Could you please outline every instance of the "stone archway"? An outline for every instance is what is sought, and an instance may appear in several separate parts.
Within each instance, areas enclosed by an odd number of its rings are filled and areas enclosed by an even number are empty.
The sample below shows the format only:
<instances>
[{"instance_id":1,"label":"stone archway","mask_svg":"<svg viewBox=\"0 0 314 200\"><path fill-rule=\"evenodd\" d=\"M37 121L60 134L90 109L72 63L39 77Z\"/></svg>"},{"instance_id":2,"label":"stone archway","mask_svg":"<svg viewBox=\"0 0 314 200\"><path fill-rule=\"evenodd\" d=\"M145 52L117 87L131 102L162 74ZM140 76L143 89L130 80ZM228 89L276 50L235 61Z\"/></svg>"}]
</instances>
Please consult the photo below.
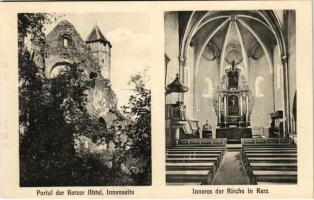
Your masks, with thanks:
<instances>
[{"instance_id":1,"label":"stone archway","mask_svg":"<svg viewBox=\"0 0 314 200\"><path fill-rule=\"evenodd\" d=\"M49 78L53 78L59 75L67 72L70 68L71 63L64 61L60 62L58 62L54 64L51 68L49 72Z\"/></svg>"}]
</instances>

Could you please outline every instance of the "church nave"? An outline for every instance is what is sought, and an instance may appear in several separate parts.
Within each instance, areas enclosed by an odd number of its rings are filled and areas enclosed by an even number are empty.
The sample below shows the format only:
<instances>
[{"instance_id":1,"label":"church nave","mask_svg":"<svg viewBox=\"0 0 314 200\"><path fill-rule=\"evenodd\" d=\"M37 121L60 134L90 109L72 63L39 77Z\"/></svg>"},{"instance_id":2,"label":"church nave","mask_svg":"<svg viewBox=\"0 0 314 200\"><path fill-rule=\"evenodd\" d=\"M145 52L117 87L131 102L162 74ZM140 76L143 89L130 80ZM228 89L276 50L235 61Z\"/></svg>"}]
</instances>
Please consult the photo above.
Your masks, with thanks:
<instances>
[{"instance_id":1,"label":"church nave","mask_svg":"<svg viewBox=\"0 0 314 200\"><path fill-rule=\"evenodd\" d=\"M210 11L181 11L165 12L165 90L166 112L166 175L167 185L196 185L200 184L233 185L262 184L286 184L297 183L297 144L296 89L295 10L247 10L217 11Z\"/></svg>"}]
</instances>

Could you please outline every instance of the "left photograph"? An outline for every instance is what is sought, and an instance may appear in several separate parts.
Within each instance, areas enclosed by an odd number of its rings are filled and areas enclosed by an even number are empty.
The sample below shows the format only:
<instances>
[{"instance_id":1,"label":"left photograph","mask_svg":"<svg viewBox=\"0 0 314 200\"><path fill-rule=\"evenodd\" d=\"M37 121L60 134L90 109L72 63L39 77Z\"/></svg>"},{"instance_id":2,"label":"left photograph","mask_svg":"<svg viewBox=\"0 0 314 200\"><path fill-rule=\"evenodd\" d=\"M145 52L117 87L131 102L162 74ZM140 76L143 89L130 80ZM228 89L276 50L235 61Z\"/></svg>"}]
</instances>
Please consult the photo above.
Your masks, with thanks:
<instances>
[{"instance_id":1,"label":"left photograph","mask_svg":"<svg viewBox=\"0 0 314 200\"><path fill-rule=\"evenodd\" d=\"M133 13L19 13L17 17L18 23L18 70L19 92L19 155L20 187L59 186L138 186L151 185L151 114L150 61L152 57L151 46L153 40L149 13Z\"/></svg>"}]
</instances>

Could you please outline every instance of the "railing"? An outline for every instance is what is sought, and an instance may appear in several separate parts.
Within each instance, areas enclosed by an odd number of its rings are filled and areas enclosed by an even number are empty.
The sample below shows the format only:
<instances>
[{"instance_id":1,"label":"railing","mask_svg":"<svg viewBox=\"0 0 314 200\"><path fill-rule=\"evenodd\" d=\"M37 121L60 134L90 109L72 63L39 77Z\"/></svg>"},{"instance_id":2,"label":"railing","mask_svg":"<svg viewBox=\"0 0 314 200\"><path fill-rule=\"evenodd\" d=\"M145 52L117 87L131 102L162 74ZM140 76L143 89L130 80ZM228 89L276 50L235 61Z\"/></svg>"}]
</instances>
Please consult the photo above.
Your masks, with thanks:
<instances>
[{"instance_id":1,"label":"railing","mask_svg":"<svg viewBox=\"0 0 314 200\"><path fill-rule=\"evenodd\" d=\"M268 145L279 144L291 145L292 143L290 138L241 138L241 144L244 145Z\"/></svg>"},{"instance_id":2,"label":"railing","mask_svg":"<svg viewBox=\"0 0 314 200\"><path fill-rule=\"evenodd\" d=\"M225 146L227 143L227 139L225 138L208 139L203 138L203 139L196 138L192 138L190 139L177 139L176 144L208 144L220 146L221 144L221 146Z\"/></svg>"}]
</instances>

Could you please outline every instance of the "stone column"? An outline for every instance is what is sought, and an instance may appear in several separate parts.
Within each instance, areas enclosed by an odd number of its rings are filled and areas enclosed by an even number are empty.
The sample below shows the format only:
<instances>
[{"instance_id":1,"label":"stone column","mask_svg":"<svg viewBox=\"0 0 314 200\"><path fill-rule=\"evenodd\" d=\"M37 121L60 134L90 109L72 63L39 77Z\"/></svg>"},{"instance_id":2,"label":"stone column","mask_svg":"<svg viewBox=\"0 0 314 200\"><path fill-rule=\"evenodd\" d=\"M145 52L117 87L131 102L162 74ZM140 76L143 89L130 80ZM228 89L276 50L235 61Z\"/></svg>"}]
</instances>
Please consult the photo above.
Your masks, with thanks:
<instances>
[{"instance_id":1,"label":"stone column","mask_svg":"<svg viewBox=\"0 0 314 200\"><path fill-rule=\"evenodd\" d=\"M286 133L290 133L291 128L290 119L290 105L289 96L290 98L289 91L289 84L288 67L288 59L287 55L283 55L281 58L281 60L283 68L283 86L284 96L283 94L284 100L283 98L284 102L284 127L286 131L284 131L284 137Z\"/></svg>"},{"instance_id":2,"label":"stone column","mask_svg":"<svg viewBox=\"0 0 314 200\"><path fill-rule=\"evenodd\" d=\"M273 112L277 111L276 110L275 106L276 102L276 94L275 83L275 79L274 66L272 66L272 71L273 69L272 74L272 87L273 101Z\"/></svg>"},{"instance_id":3,"label":"stone column","mask_svg":"<svg viewBox=\"0 0 314 200\"><path fill-rule=\"evenodd\" d=\"M220 109L220 104L221 102L220 95L218 95L218 123L222 122L221 121L221 119L220 112L221 114Z\"/></svg>"},{"instance_id":4,"label":"stone column","mask_svg":"<svg viewBox=\"0 0 314 200\"><path fill-rule=\"evenodd\" d=\"M240 100L240 113L241 117L243 114L243 110L242 106L243 102L242 99L242 95L239 96Z\"/></svg>"},{"instance_id":5,"label":"stone column","mask_svg":"<svg viewBox=\"0 0 314 200\"><path fill-rule=\"evenodd\" d=\"M246 94L246 121L248 124L249 120L249 103L248 100L249 102L248 95L248 94Z\"/></svg>"},{"instance_id":6,"label":"stone column","mask_svg":"<svg viewBox=\"0 0 314 200\"><path fill-rule=\"evenodd\" d=\"M227 125L227 118L226 120L227 114L227 97L225 94L224 99L224 123L226 127Z\"/></svg>"},{"instance_id":7,"label":"stone column","mask_svg":"<svg viewBox=\"0 0 314 200\"><path fill-rule=\"evenodd\" d=\"M224 96L224 117L228 116L227 115L227 96Z\"/></svg>"},{"instance_id":8,"label":"stone column","mask_svg":"<svg viewBox=\"0 0 314 200\"><path fill-rule=\"evenodd\" d=\"M186 64L186 58L182 56L181 56L177 59L179 59L179 78L180 82L184 85L186 85L185 82L185 72L184 74L185 69L184 71ZM185 93L181 93L181 97L180 99L183 103L185 100Z\"/></svg>"}]
</instances>

